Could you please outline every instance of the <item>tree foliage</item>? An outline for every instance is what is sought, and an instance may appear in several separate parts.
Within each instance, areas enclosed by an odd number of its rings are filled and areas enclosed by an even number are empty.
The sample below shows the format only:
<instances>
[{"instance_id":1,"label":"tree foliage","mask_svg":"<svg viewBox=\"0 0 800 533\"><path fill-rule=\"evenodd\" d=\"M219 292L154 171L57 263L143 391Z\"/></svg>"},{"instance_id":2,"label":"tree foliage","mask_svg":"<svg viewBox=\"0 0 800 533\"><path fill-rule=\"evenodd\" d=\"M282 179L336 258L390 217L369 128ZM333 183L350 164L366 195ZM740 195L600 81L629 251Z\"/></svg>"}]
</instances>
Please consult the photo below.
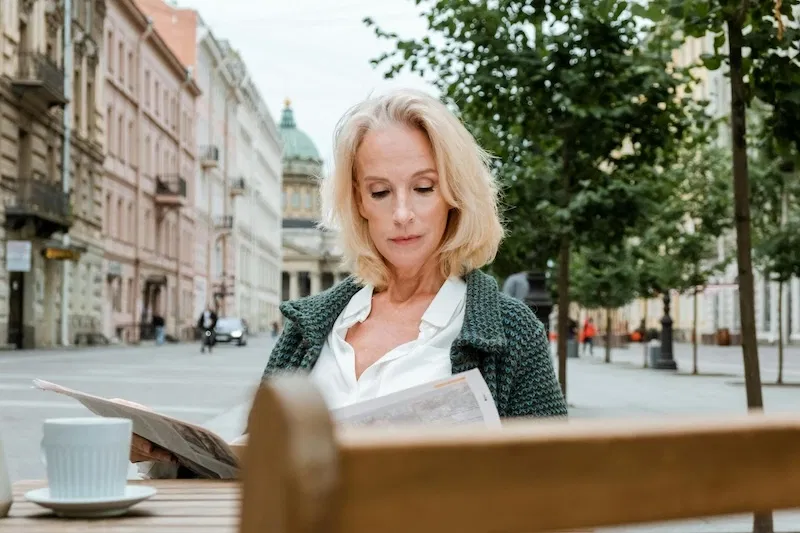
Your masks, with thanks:
<instances>
[{"instance_id":1,"label":"tree foliage","mask_svg":"<svg viewBox=\"0 0 800 533\"><path fill-rule=\"evenodd\" d=\"M572 257L570 269L572 277L571 296L575 302L588 309L616 309L624 306L633 301L636 296L638 270L635 267L630 247L624 244L609 247L582 245Z\"/></svg>"},{"instance_id":2,"label":"tree foliage","mask_svg":"<svg viewBox=\"0 0 800 533\"><path fill-rule=\"evenodd\" d=\"M733 216L730 155L714 141L715 125L710 122L693 129L678 148L671 164L661 175L665 188L671 192L640 231L641 239L635 255L640 268L647 270L639 275L640 297L651 297L671 289L681 292L700 289L708 283L709 278L719 273L726 265L729 258L718 258L717 239L732 227Z\"/></svg>"},{"instance_id":3,"label":"tree foliage","mask_svg":"<svg viewBox=\"0 0 800 533\"><path fill-rule=\"evenodd\" d=\"M619 0L545 0L534 5L523 0L416 0L427 21L429 35L420 39L406 39L377 27L370 18L364 21L394 45L394 50L376 59L373 64L385 66L388 78L406 68L429 79L458 112L482 146L496 156L495 170L504 187L510 233L496 261L500 276L508 269L540 267L559 256L559 376L565 388L567 310L569 306L569 256L571 245L602 243L619 244L649 209L653 173L648 171L663 150L681 138L691 117L690 97L678 90L692 82L688 72L671 66L671 53L677 44L669 37L651 32L644 11L633 14L630 2Z\"/></svg>"}]
</instances>

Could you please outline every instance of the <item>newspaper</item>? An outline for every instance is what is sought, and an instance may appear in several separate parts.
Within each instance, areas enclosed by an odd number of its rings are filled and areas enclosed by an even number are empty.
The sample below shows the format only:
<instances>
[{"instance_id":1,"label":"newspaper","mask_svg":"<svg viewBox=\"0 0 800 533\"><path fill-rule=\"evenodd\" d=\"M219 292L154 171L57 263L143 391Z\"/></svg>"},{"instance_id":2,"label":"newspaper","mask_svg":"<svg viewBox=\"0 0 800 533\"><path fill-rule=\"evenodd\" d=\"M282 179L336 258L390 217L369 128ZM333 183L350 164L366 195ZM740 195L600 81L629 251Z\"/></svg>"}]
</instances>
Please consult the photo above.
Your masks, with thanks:
<instances>
[{"instance_id":1,"label":"newspaper","mask_svg":"<svg viewBox=\"0 0 800 533\"><path fill-rule=\"evenodd\" d=\"M482 424L490 428L501 428L498 411L486 383L478 370L475 369L443 379L330 411L335 424L343 426L391 426L403 424ZM118 417L131 419L134 433L171 452L180 464L204 478L235 479L240 472L236 446L232 446L216 433L208 429L166 416L138 405L102 398L36 378L32 383L39 389L66 395L77 400L93 413L105 417Z\"/></svg>"},{"instance_id":2,"label":"newspaper","mask_svg":"<svg viewBox=\"0 0 800 533\"><path fill-rule=\"evenodd\" d=\"M479 370L474 369L453 376L369 400L333 410L332 417L336 423L345 426L372 426L410 424L482 424L489 428L500 428L501 423L496 406L489 390Z\"/></svg>"},{"instance_id":3,"label":"newspaper","mask_svg":"<svg viewBox=\"0 0 800 533\"><path fill-rule=\"evenodd\" d=\"M180 464L204 478L233 479L239 475L238 461L234 452L225 440L207 429L134 405L114 401L64 387L44 380L36 379L32 383L39 389L66 395L77 400L93 413L103 417L115 417L131 419L134 433L171 452Z\"/></svg>"}]
</instances>

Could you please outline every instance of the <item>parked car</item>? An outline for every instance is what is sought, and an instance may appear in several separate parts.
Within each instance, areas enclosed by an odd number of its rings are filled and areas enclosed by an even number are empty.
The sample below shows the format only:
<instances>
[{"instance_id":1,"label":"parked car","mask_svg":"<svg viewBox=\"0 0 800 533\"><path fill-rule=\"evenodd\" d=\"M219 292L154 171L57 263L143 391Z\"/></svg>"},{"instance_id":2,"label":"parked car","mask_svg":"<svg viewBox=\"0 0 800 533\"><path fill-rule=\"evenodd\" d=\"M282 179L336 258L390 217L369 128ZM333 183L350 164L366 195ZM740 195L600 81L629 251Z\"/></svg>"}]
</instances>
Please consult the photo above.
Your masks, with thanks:
<instances>
[{"instance_id":1,"label":"parked car","mask_svg":"<svg viewBox=\"0 0 800 533\"><path fill-rule=\"evenodd\" d=\"M219 317L215 327L215 341L218 343L235 343L239 346L245 346L247 343L247 333L245 325L240 317Z\"/></svg>"}]
</instances>

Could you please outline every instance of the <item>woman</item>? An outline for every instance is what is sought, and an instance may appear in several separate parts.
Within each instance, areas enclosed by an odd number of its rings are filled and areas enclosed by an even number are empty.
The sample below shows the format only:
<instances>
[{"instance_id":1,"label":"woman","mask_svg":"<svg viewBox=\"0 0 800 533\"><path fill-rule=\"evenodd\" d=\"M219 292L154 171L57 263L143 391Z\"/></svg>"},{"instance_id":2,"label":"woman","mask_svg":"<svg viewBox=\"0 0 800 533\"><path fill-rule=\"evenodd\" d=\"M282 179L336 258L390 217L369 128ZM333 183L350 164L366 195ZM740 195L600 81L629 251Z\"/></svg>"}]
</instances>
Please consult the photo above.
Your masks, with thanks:
<instances>
[{"instance_id":1,"label":"woman","mask_svg":"<svg viewBox=\"0 0 800 533\"><path fill-rule=\"evenodd\" d=\"M353 268L353 276L320 294L281 304L285 325L266 366L265 379L279 371L306 370L332 409L376 397L475 368L480 369L502 417L567 415L566 405L555 376L543 325L524 304L500 292L494 279L478 270L492 261L503 235L497 204L497 189L488 167L488 158L458 119L441 102L423 93L406 90L368 99L349 111L341 122L335 140L335 171L324 183L322 195L328 227L338 231L345 257Z\"/></svg>"}]
</instances>

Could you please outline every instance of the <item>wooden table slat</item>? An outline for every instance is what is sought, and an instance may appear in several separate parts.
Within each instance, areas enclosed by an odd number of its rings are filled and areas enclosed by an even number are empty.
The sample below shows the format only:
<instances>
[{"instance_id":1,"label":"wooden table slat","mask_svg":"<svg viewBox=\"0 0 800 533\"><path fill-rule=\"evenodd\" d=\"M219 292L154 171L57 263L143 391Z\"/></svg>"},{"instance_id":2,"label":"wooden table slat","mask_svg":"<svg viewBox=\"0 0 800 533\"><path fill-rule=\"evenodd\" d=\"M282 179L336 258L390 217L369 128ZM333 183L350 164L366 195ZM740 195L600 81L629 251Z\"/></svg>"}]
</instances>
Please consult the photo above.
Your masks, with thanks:
<instances>
[{"instance_id":1,"label":"wooden table slat","mask_svg":"<svg viewBox=\"0 0 800 533\"><path fill-rule=\"evenodd\" d=\"M24 495L27 491L46 486L44 481L23 481L14 485L14 501L8 518L0 520L0 529L5 533L67 533L89 531L107 531L115 533L148 533L152 530L165 530L171 533L194 532L235 533L238 528L240 499L240 484L235 481L191 480L148 480L131 483L152 486L158 491L155 496L130 508L127 514L116 518L84 519L69 519L57 517L53 512L25 499Z\"/></svg>"}]
</instances>

